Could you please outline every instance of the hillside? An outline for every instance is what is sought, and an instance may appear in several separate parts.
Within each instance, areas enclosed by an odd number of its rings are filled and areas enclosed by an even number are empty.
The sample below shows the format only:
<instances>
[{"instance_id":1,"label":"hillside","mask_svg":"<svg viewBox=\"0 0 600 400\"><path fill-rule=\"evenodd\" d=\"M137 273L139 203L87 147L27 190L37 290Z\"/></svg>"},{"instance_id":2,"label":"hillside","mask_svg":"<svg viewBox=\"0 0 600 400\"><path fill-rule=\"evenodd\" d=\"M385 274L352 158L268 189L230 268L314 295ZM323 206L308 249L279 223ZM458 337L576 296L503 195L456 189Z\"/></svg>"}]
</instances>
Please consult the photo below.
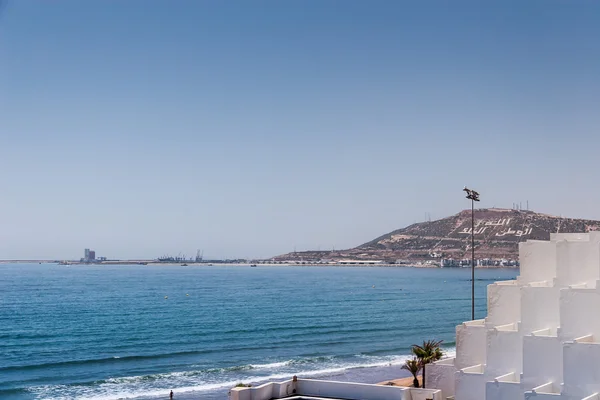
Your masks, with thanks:
<instances>
[{"instance_id":1,"label":"hillside","mask_svg":"<svg viewBox=\"0 0 600 400\"><path fill-rule=\"evenodd\" d=\"M381 236L369 242L352 249L330 252L318 252L314 251L293 253L275 257L276 260L296 260L301 259L305 261L351 259L397 261L395 260L422 261L444 258L462 259L470 257L471 223L471 210L469 209L452 216L434 221L417 223ZM531 211L492 208L475 210L475 247L478 259L485 258L499 259L503 258L516 260L518 256L518 243L530 239L548 240L552 232L586 232L592 230L600 230L600 221L565 218L538 213Z\"/></svg>"}]
</instances>

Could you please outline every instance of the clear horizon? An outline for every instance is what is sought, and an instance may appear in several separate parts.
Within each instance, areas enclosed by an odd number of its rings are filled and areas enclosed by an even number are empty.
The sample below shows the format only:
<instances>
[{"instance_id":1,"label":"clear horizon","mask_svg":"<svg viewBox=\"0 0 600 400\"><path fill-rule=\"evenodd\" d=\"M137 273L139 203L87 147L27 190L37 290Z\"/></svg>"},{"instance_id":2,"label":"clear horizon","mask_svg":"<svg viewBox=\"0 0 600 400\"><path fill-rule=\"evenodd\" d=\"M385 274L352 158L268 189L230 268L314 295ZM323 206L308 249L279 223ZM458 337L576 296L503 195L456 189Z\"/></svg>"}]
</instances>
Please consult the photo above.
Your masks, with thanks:
<instances>
[{"instance_id":1,"label":"clear horizon","mask_svg":"<svg viewBox=\"0 0 600 400\"><path fill-rule=\"evenodd\" d=\"M177 2L132 0L127 2L28 1L8 1L0 10L0 209L0 259L61 259L81 256L86 246L109 258L152 258L182 252L192 257L201 248L206 258L265 258L294 250L351 248L411 223L453 215L470 206L462 191L464 184L481 192L481 207L507 207L520 202L536 212L600 221L600 191L593 185L598 167L600 83L599 3L548 1L479 3L470 1L401 4L394 1L326 3L316 1L296 2Z\"/></svg>"}]
</instances>

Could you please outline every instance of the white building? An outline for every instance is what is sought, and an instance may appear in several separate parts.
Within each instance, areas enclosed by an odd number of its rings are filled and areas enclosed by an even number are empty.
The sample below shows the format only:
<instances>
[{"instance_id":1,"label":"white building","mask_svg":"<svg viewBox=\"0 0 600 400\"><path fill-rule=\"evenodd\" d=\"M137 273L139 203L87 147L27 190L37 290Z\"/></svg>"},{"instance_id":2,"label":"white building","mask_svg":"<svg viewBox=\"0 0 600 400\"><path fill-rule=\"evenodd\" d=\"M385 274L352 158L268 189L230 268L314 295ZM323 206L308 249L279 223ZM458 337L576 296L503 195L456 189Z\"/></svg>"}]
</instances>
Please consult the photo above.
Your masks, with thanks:
<instances>
[{"instance_id":1,"label":"white building","mask_svg":"<svg viewBox=\"0 0 600 400\"><path fill-rule=\"evenodd\" d=\"M443 400L442 390L429 389L407 388L403 387L341 382L306 379L293 379L282 382L273 382L254 387L237 387L230 390L229 396L230 400L267 400L276 399L297 400L395 400Z\"/></svg>"},{"instance_id":2,"label":"white building","mask_svg":"<svg viewBox=\"0 0 600 400\"><path fill-rule=\"evenodd\" d=\"M443 360L427 367L427 386L441 389L445 399L466 400L549 400L553 399L574 400L600 400L600 295L600 231L586 234L553 234L550 241L528 241L520 244L521 275L514 281L497 282L488 286L488 315L485 319L466 322L456 328L457 353L455 358Z\"/></svg>"},{"instance_id":3,"label":"white building","mask_svg":"<svg viewBox=\"0 0 600 400\"><path fill-rule=\"evenodd\" d=\"M600 287L600 231L584 234L553 234L550 241L528 241L520 244L520 275L516 280L497 282L488 286L488 314L485 319L466 322L456 327L456 357L442 360L427 366L427 389L405 388L299 379L262 385L255 388L234 388L230 393L230 400L264 400L286 398L295 399L402 400L448 399L456 400L600 400Z\"/></svg>"}]
</instances>

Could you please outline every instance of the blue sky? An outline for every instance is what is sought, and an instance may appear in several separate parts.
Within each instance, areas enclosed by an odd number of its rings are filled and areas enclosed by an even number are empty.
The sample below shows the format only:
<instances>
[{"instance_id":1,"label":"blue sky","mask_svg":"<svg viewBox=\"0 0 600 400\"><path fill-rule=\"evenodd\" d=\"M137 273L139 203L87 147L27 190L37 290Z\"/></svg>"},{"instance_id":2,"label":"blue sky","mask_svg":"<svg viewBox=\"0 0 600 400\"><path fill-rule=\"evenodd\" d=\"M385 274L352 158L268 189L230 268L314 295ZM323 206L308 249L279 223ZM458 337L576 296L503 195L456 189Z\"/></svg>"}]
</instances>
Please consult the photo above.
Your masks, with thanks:
<instances>
[{"instance_id":1,"label":"blue sky","mask_svg":"<svg viewBox=\"0 0 600 400\"><path fill-rule=\"evenodd\" d=\"M532 210L559 215L600 219L599 159L600 137L600 3L588 1L418 1L83 1L7 1L0 18L0 258L79 258L87 246L108 257L151 257L182 252L192 256L199 247L210 257L266 257L294 250L353 247L389 231L424 219L445 217L469 206L460 189L467 184L482 192L482 206L511 207L513 203L528 200Z\"/></svg>"}]
</instances>

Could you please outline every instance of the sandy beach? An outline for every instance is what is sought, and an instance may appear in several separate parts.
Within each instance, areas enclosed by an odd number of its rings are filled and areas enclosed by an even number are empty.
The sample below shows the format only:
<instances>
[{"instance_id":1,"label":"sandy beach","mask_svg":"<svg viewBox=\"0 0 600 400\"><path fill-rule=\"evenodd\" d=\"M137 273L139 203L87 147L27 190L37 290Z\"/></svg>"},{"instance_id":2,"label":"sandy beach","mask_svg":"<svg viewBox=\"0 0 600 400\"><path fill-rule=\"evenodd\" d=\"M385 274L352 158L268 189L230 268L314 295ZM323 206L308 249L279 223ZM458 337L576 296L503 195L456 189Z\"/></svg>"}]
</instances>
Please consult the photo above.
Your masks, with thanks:
<instances>
[{"instance_id":1,"label":"sandy beach","mask_svg":"<svg viewBox=\"0 0 600 400\"><path fill-rule=\"evenodd\" d=\"M412 387L413 385L413 378L411 375L410 377L406 377L379 382L378 385L388 385L395 386ZM420 374L418 377L419 385L422 385L422 378Z\"/></svg>"}]
</instances>

